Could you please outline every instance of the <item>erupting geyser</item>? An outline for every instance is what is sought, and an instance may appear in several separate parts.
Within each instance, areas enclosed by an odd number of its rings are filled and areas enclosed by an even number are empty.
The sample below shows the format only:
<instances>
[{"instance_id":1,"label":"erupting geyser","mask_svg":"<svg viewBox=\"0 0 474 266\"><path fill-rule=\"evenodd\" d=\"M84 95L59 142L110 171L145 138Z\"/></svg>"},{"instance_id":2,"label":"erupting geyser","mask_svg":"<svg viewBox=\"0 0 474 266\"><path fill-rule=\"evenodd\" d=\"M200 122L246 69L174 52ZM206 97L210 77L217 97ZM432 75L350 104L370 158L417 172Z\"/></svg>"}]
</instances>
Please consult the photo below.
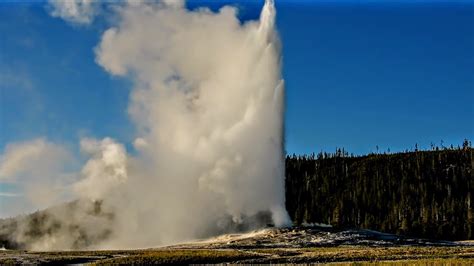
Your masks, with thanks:
<instances>
[{"instance_id":1,"label":"erupting geyser","mask_svg":"<svg viewBox=\"0 0 474 266\"><path fill-rule=\"evenodd\" d=\"M128 111L139 132L133 146L138 152L132 156L127 154L123 146L109 138L102 140L87 139L81 142L82 149L92 156L81 172L82 179L73 187L82 205L92 204L96 208L81 207L75 215L53 214L60 223L77 225L93 239L98 239L93 248L127 248L166 244L228 231L248 218L263 212L269 213L275 226L284 226L290 222L284 206L284 154L283 139L284 85L281 75L280 43L274 27L275 11L273 0L266 0L259 21L249 21L242 24L236 16L236 7L224 7L215 13L207 9L187 10L180 1L166 1L159 3L134 3L118 8L118 20L116 26L106 30L96 50L97 62L112 75L124 76L134 80ZM37 249L74 248L78 240L65 229L39 239L30 245ZM108 230L102 240L89 232L103 232L100 228Z\"/></svg>"}]
</instances>

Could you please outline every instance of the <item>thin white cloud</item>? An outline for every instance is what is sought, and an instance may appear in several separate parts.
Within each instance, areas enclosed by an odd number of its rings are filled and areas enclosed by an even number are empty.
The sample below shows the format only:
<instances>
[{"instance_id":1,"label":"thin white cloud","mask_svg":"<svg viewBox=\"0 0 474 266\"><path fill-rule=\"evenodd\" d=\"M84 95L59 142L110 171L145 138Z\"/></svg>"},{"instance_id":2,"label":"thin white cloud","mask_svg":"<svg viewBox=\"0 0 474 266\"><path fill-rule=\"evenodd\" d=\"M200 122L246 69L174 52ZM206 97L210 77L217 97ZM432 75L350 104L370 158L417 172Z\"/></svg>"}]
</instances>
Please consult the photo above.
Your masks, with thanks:
<instances>
[{"instance_id":1,"label":"thin white cloud","mask_svg":"<svg viewBox=\"0 0 474 266\"><path fill-rule=\"evenodd\" d=\"M61 18L68 22L75 24L79 24L86 25L91 24L94 18L98 14L99 3L98 1L90 0L49 0L49 5L51 9L50 16Z\"/></svg>"},{"instance_id":2,"label":"thin white cloud","mask_svg":"<svg viewBox=\"0 0 474 266\"><path fill-rule=\"evenodd\" d=\"M97 0L48 0L48 7L50 10L50 15L54 17L58 17L70 23L78 25L87 25L91 24L96 16L104 10L101 8L101 1ZM117 1L109 0L111 1L104 0L102 3L112 4L115 6L137 6L145 4L154 5L159 5L177 9L185 7L185 0L131 0Z\"/></svg>"},{"instance_id":3,"label":"thin white cloud","mask_svg":"<svg viewBox=\"0 0 474 266\"><path fill-rule=\"evenodd\" d=\"M14 66L0 65L0 88L6 89L9 88L32 90L34 86L32 81L30 77L23 69L19 69Z\"/></svg>"},{"instance_id":4,"label":"thin white cloud","mask_svg":"<svg viewBox=\"0 0 474 266\"><path fill-rule=\"evenodd\" d=\"M171 7L177 8L181 8L184 7L185 3L185 1L183 0L163 0L163 3L168 6Z\"/></svg>"},{"instance_id":5,"label":"thin white cloud","mask_svg":"<svg viewBox=\"0 0 474 266\"><path fill-rule=\"evenodd\" d=\"M7 192L0 192L0 197L19 197L23 195L19 193Z\"/></svg>"}]
</instances>

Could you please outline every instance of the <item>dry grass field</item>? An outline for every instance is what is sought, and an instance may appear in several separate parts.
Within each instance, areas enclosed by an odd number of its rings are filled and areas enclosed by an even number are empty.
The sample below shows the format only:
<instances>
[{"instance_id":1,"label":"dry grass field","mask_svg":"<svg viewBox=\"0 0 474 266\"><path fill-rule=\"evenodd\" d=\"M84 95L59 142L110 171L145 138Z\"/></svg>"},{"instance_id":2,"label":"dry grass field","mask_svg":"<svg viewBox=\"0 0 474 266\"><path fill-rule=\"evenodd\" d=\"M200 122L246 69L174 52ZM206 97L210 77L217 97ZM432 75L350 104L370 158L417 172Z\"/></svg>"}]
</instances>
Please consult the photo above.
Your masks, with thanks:
<instances>
[{"instance_id":1,"label":"dry grass field","mask_svg":"<svg viewBox=\"0 0 474 266\"><path fill-rule=\"evenodd\" d=\"M333 263L343 265L370 265L374 264L399 265L474 265L474 247L386 247L352 246L340 246L338 247L299 248L242 249L199 249L167 248L125 251L74 251L52 252L0 251L0 264L4 265L27 264L82 264L87 263L103 265L112 264L188 264L219 263Z\"/></svg>"}]
</instances>

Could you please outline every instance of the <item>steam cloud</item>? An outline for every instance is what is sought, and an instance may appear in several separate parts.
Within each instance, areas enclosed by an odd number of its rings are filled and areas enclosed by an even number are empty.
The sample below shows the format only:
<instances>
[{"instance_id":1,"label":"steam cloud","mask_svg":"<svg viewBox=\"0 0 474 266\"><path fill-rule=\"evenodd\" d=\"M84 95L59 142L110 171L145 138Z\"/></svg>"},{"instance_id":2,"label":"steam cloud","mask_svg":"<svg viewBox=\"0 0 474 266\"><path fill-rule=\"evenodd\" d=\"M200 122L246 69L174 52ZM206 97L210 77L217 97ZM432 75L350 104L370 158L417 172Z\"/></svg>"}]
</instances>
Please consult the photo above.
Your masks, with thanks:
<instances>
[{"instance_id":1,"label":"steam cloud","mask_svg":"<svg viewBox=\"0 0 474 266\"><path fill-rule=\"evenodd\" d=\"M88 232L88 239L101 239L90 248L130 248L173 243L194 238L225 232L262 212L268 212L276 226L286 226L290 221L284 206L284 170L283 137L284 83L281 77L280 43L274 27L275 11L273 0L266 0L259 21L249 21L242 24L236 16L237 8L225 6L215 13L207 9L187 10L181 1L165 1L158 3L133 3L117 8L118 24L104 32L101 42L96 48L96 60L109 74L130 77L135 83L130 97L129 113L137 128L138 136L134 142L137 155L128 155L123 145L109 138L101 140L85 139L81 140L81 150L92 157L80 172L80 180L71 186L71 190L80 198L74 214L60 210L50 210L55 221L80 227L81 232ZM67 232L59 230L57 234L50 234L32 242L30 249L62 249L80 246L75 235L67 236ZM27 242L25 230L20 230L17 238Z\"/></svg>"},{"instance_id":2,"label":"steam cloud","mask_svg":"<svg viewBox=\"0 0 474 266\"><path fill-rule=\"evenodd\" d=\"M7 193L1 195L17 198L12 203L7 205L0 204L1 216L14 214L23 211L34 208L40 208L51 205L58 204L63 201L70 200L64 188L77 179L76 175L67 170L74 166L74 159L69 150L61 145L50 142L41 137L33 140L11 143L7 145L3 154L0 154L0 184L9 184L13 186L20 187L22 190L15 193Z\"/></svg>"}]
</instances>

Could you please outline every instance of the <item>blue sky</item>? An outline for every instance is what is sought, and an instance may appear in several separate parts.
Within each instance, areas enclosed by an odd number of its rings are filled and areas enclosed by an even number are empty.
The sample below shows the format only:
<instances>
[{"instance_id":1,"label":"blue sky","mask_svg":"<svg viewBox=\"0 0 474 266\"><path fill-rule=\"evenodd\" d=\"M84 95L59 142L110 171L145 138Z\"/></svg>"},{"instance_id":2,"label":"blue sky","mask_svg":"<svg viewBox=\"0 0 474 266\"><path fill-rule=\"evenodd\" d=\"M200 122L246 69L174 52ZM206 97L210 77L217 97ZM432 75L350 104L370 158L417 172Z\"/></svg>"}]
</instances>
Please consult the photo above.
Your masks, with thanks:
<instances>
[{"instance_id":1,"label":"blue sky","mask_svg":"<svg viewBox=\"0 0 474 266\"><path fill-rule=\"evenodd\" d=\"M277 24L283 42L284 75L287 93L286 130L286 150L297 154L323 151L334 151L336 147L344 147L350 152L361 154L374 151L377 144L382 150L398 151L413 147L415 143L427 148L430 143L460 144L464 138L474 139L474 1L459 1L449 4L437 1L328 1L277 1ZM98 138L110 136L124 143L132 143L135 132L126 113L131 83L123 78L112 77L96 64L94 50L108 22L100 17L90 26L75 26L50 16L44 2L0 3L0 145L2 151L7 143L43 136L51 140L76 148L80 136L92 136ZM257 18L263 1L239 1L241 19ZM217 8L223 2L210 1L212 7ZM191 2L188 7L193 8L203 3Z\"/></svg>"}]
</instances>

